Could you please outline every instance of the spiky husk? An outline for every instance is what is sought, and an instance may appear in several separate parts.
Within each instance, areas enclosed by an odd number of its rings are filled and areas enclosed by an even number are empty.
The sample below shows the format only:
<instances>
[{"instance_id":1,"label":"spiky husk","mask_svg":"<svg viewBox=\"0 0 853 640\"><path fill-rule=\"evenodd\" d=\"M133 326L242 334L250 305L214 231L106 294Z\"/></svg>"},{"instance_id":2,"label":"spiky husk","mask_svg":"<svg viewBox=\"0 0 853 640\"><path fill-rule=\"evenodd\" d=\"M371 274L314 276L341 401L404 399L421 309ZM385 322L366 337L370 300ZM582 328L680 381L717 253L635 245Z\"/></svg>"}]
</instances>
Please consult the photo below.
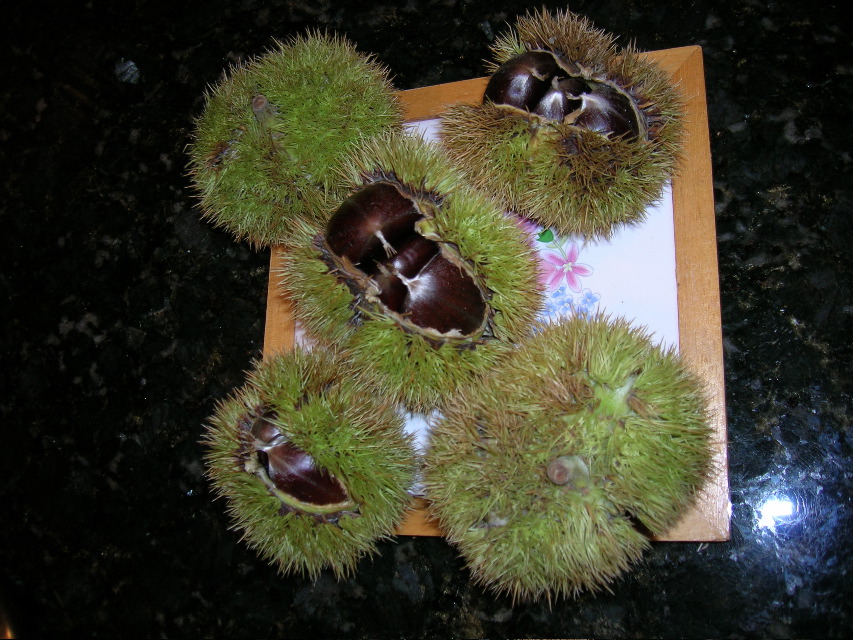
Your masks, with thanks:
<instances>
[{"instance_id":1,"label":"spiky husk","mask_svg":"<svg viewBox=\"0 0 853 640\"><path fill-rule=\"evenodd\" d=\"M654 345L647 334L624 321L598 316L588 319L578 317L557 325L546 325L524 343L484 382L464 387L443 406L444 419L434 428L425 461L425 483L432 510L452 543L457 544L476 580L517 600L574 596L584 590L608 589L612 580L638 561L649 544L647 533L662 534L678 520L708 476L711 463L710 428L700 384L674 352ZM588 470L588 478L561 486L547 479L548 464L562 455Z\"/></svg>"},{"instance_id":2,"label":"spiky husk","mask_svg":"<svg viewBox=\"0 0 853 640\"><path fill-rule=\"evenodd\" d=\"M683 130L683 100L664 71L632 47L616 48L613 36L594 28L587 19L567 11L550 14L542 11L521 17L509 33L499 38L493 47L494 64L488 70L493 73L501 64L524 51L543 50L561 55L580 66L585 78L620 86L642 108L649 130L649 140L612 139L565 123L556 123L493 104L450 106L442 116L442 142L452 158L456 160L476 185L496 195L505 207L565 234L608 237L620 226L643 221L646 207L661 197L664 187L678 168Z\"/></svg>"},{"instance_id":3,"label":"spiky husk","mask_svg":"<svg viewBox=\"0 0 853 640\"><path fill-rule=\"evenodd\" d=\"M465 379L481 375L493 368L511 345L527 332L543 303L535 256L514 218L504 214L492 201L471 189L440 150L416 136L388 134L363 142L342 167L341 178L347 194L373 181L388 180L401 184L413 197L440 203L431 224L436 235L456 248L489 296L490 315L485 332L463 340L432 340L403 327L372 304L357 299L337 273L333 272L314 243L323 228L305 224L287 242L287 258L281 271L281 292L294 302L294 314L308 333L322 343L345 345L363 381L413 411L428 411L434 408Z\"/></svg>"},{"instance_id":4,"label":"spiky husk","mask_svg":"<svg viewBox=\"0 0 853 640\"><path fill-rule=\"evenodd\" d=\"M356 139L402 126L402 112L385 68L372 57L360 53L344 38L313 31L276 44L270 51L230 70L218 85L209 89L203 113L198 117L190 149L189 172L200 200L201 214L215 224L257 247L276 243L288 234L294 218L312 217L323 208L328 190L333 186L334 165ZM253 110L253 99L264 95L269 103Z\"/></svg>"},{"instance_id":5,"label":"spiky husk","mask_svg":"<svg viewBox=\"0 0 853 640\"><path fill-rule=\"evenodd\" d=\"M354 384L341 357L331 349L306 352L298 350L257 363L246 384L228 399L219 403L204 435L206 472L216 493L225 499L235 529L243 530L243 539L263 557L284 573L298 573L315 578L327 567L338 577L349 575L360 558L375 551L377 541L390 536L403 518L410 503L408 491L414 479L416 461L412 442L403 432L402 420L389 403ZM311 455L318 464L339 479L357 505L357 515L344 514L334 520L287 509L255 474L246 470L247 433L239 425L260 406L275 410L274 423L289 441Z\"/></svg>"}]
</instances>

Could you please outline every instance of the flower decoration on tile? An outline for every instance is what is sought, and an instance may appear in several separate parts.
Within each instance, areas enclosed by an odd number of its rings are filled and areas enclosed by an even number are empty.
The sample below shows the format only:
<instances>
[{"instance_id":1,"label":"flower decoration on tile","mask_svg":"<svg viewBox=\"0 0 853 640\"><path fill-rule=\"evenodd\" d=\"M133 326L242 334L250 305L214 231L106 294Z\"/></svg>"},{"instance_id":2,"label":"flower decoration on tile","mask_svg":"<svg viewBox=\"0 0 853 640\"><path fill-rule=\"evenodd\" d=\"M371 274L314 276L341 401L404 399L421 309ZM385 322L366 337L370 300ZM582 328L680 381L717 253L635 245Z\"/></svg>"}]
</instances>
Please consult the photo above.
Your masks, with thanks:
<instances>
[{"instance_id":1,"label":"flower decoration on tile","mask_svg":"<svg viewBox=\"0 0 853 640\"><path fill-rule=\"evenodd\" d=\"M528 239L531 246L535 248L540 235L543 233L542 227L538 225L528 218L523 216L513 215L514 218L518 226L525 234Z\"/></svg>"},{"instance_id":2,"label":"flower decoration on tile","mask_svg":"<svg viewBox=\"0 0 853 640\"><path fill-rule=\"evenodd\" d=\"M598 303L601 298L600 294L594 293L589 289L584 289L582 294L575 304L574 309L577 314L589 317L595 314L598 309Z\"/></svg>"},{"instance_id":3,"label":"flower decoration on tile","mask_svg":"<svg viewBox=\"0 0 853 640\"><path fill-rule=\"evenodd\" d=\"M566 285L562 285L555 290L547 295L545 313L547 316L548 320L558 320L562 316L571 315L574 311L574 299L570 292L566 290Z\"/></svg>"},{"instance_id":4,"label":"flower decoration on tile","mask_svg":"<svg viewBox=\"0 0 853 640\"><path fill-rule=\"evenodd\" d=\"M600 294L582 286L582 279L591 276L595 269L590 265L579 261L581 249L576 241L556 235L551 229L541 227L521 218L519 223L535 242L540 260L540 278L546 289L546 306L541 317L548 321L558 321L562 318L573 315L590 316L596 312L601 298Z\"/></svg>"},{"instance_id":5,"label":"flower decoration on tile","mask_svg":"<svg viewBox=\"0 0 853 640\"><path fill-rule=\"evenodd\" d=\"M544 247L539 253L543 264L544 281L547 287L551 288L565 280L571 290L577 293L582 291L580 278L589 276L593 273L593 269L590 265L578 262L580 250L576 242L556 236L551 229L546 228L539 232L537 239Z\"/></svg>"}]
</instances>

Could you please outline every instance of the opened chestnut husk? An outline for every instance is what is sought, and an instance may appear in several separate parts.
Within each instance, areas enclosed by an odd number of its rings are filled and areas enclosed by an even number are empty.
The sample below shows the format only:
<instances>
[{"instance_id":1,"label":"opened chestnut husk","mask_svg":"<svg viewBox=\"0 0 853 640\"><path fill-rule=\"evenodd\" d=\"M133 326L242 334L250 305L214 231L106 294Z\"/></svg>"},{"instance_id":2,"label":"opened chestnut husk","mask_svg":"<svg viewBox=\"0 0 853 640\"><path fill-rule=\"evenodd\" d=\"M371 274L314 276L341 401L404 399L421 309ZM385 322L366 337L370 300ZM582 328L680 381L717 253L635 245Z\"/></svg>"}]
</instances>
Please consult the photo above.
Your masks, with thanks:
<instances>
[{"instance_id":1,"label":"opened chestnut husk","mask_svg":"<svg viewBox=\"0 0 853 640\"><path fill-rule=\"evenodd\" d=\"M378 541L391 536L411 505L410 490L418 467L411 438L404 434L403 421L392 402L367 392L355 383L346 360L336 349L298 350L275 354L255 364L244 385L219 404L209 421L204 439L206 471L215 492L225 500L234 528L241 531L245 542L283 573L299 573L314 578L327 569L339 577L351 574L360 558L375 552Z\"/></svg>"},{"instance_id":2,"label":"opened chestnut husk","mask_svg":"<svg viewBox=\"0 0 853 640\"><path fill-rule=\"evenodd\" d=\"M439 149L416 136L389 134L364 142L349 159L342 174L346 193L321 227L306 225L287 242L280 291L294 302L294 314L309 336L322 343L342 346L365 381L412 411L430 411L462 380L492 369L508 348L529 329L542 303L535 256L515 218L507 215L489 199L470 188Z\"/></svg>"},{"instance_id":3,"label":"opened chestnut husk","mask_svg":"<svg viewBox=\"0 0 853 640\"><path fill-rule=\"evenodd\" d=\"M499 38L493 47L494 62L481 105L452 105L442 116L441 143L475 185L494 195L506 207L564 235L575 234L587 237L610 237L617 228L644 220L646 207L661 198L664 189L677 169L681 151L683 100L665 72L632 47L617 48L614 37L594 28L587 19L568 12L548 13L541 11L520 18L509 33Z\"/></svg>"}]
</instances>

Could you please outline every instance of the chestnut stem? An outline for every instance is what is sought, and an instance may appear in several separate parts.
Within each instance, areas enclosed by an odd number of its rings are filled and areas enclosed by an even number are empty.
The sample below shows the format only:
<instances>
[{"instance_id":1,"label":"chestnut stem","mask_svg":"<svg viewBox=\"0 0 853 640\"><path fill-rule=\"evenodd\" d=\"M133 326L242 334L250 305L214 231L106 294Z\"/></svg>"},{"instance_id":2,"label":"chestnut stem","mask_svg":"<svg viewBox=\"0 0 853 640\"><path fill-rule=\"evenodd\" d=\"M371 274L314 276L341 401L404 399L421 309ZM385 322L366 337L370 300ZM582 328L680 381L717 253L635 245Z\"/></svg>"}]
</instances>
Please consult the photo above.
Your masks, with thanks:
<instances>
[{"instance_id":1,"label":"chestnut stem","mask_svg":"<svg viewBox=\"0 0 853 640\"><path fill-rule=\"evenodd\" d=\"M590 483L590 476L588 466L580 456L574 455L569 456L560 456L551 461L547 467L547 475L550 481L558 485L567 485L571 488L580 490L588 487Z\"/></svg>"},{"instance_id":2,"label":"chestnut stem","mask_svg":"<svg viewBox=\"0 0 853 640\"><path fill-rule=\"evenodd\" d=\"M273 108L267 97L262 94L256 94L252 101L252 109L255 116L260 125L265 126L271 123L274 113Z\"/></svg>"}]
</instances>

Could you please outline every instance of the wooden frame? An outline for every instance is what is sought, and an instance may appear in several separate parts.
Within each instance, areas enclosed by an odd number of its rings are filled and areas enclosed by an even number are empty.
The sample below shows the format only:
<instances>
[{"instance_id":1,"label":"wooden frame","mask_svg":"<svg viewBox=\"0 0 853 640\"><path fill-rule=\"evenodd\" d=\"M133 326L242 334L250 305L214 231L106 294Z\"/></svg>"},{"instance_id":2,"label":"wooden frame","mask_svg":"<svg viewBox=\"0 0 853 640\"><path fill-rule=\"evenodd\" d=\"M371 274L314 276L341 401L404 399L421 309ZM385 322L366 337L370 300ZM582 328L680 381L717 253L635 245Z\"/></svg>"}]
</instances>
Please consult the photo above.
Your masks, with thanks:
<instances>
[{"instance_id":1,"label":"wooden frame","mask_svg":"<svg viewBox=\"0 0 853 640\"><path fill-rule=\"evenodd\" d=\"M704 382L710 404L711 418L715 434L715 471L693 507L676 526L658 540L675 541L723 541L729 539L730 505L727 468L727 430L725 408L722 341L714 206L704 73L701 48L696 45L644 54L658 63L672 78L681 91L686 102L686 135L684 157L678 174L672 181L673 194L680 353ZM399 92L407 122L436 118L446 106L460 102L476 103L481 100L487 77ZM278 294L274 274L282 258L282 250L276 246L272 250L267 304L264 355L293 348L295 327L289 302ZM401 535L443 535L436 523L428 518L424 499L417 499L414 509L396 532Z\"/></svg>"}]
</instances>

